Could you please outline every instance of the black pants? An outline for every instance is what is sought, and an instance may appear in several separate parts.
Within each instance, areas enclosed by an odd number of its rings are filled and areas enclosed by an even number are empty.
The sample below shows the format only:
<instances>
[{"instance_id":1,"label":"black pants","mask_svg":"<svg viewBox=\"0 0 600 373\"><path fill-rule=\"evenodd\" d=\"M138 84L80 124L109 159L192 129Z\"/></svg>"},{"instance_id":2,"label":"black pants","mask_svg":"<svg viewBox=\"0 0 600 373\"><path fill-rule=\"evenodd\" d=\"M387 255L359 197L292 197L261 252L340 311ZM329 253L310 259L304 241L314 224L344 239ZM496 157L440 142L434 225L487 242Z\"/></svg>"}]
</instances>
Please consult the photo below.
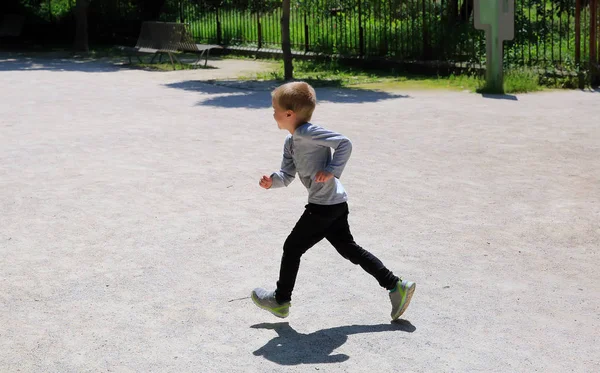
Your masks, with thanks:
<instances>
[{"instance_id":1,"label":"black pants","mask_svg":"<svg viewBox=\"0 0 600 373\"><path fill-rule=\"evenodd\" d=\"M399 278L386 268L379 259L356 244L351 234L348 222L348 206L346 202L335 205L324 205L308 204L303 214L284 243L279 279L277 283L276 298L279 303L290 301L299 268L301 256L309 249L325 237L343 257L360 266L377 280L381 286L389 290L394 288Z\"/></svg>"}]
</instances>

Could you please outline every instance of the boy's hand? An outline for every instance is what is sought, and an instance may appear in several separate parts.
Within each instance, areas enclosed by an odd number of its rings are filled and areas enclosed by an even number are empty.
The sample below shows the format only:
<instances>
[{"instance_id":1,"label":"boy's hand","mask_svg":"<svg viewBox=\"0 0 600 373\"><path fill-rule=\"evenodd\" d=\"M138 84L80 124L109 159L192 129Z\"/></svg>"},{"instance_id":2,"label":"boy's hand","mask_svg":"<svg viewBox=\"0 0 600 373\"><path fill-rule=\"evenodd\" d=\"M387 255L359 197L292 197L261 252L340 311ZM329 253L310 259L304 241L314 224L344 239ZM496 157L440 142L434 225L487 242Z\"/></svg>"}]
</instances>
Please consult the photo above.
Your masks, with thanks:
<instances>
[{"instance_id":1,"label":"boy's hand","mask_svg":"<svg viewBox=\"0 0 600 373\"><path fill-rule=\"evenodd\" d=\"M334 176L333 174L325 171L318 171L315 177L315 181L318 182L326 182L333 178Z\"/></svg>"},{"instance_id":2,"label":"boy's hand","mask_svg":"<svg viewBox=\"0 0 600 373\"><path fill-rule=\"evenodd\" d=\"M271 188L273 182L271 177L265 176L263 176L260 181L259 184L262 188L267 189Z\"/></svg>"}]
</instances>

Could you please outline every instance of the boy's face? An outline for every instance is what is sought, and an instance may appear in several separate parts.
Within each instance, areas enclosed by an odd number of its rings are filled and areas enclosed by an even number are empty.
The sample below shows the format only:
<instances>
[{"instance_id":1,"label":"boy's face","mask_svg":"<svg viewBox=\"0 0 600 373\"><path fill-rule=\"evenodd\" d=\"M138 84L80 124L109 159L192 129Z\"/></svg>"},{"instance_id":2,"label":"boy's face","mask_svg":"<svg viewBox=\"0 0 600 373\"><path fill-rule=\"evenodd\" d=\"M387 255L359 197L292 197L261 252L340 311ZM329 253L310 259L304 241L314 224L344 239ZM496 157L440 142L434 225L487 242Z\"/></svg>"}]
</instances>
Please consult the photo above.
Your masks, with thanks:
<instances>
[{"instance_id":1,"label":"boy's face","mask_svg":"<svg viewBox=\"0 0 600 373\"><path fill-rule=\"evenodd\" d=\"M296 119L295 113L290 110L286 110L282 108L273 100L272 103L273 109L274 111L273 116L276 122L277 122L278 128L283 129L289 130L293 129Z\"/></svg>"}]
</instances>

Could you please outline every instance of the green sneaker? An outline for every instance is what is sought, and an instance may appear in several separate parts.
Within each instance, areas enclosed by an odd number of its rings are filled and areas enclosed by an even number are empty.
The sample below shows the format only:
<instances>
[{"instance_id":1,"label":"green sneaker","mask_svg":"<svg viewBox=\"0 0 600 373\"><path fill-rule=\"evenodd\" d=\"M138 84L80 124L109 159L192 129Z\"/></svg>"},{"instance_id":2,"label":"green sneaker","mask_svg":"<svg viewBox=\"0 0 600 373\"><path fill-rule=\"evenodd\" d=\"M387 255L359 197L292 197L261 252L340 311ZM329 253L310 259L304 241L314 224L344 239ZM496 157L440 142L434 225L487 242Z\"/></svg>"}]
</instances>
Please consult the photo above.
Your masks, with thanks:
<instances>
[{"instance_id":1,"label":"green sneaker","mask_svg":"<svg viewBox=\"0 0 600 373\"><path fill-rule=\"evenodd\" d=\"M392 306L392 310L391 314L392 320L396 320L404 313L410 302L416 287L415 283L410 281L402 280L397 283L395 290L390 292L389 295Z\"/></svg>"},{"instance_id":2,"label":"green sneaker","mask_svg":"<svg viewBox=\"0 0 600 373\"><path fill-rule=\"evenodd\" d=\"M251 297L254 303L259 307L270 312L274 315L280 318L286 318L289 314L290 302L288 302L281 304L278 303L275 298L275 291L268 291L261 288L257 288L252 291Z\"/></svg>"}]
</instances>

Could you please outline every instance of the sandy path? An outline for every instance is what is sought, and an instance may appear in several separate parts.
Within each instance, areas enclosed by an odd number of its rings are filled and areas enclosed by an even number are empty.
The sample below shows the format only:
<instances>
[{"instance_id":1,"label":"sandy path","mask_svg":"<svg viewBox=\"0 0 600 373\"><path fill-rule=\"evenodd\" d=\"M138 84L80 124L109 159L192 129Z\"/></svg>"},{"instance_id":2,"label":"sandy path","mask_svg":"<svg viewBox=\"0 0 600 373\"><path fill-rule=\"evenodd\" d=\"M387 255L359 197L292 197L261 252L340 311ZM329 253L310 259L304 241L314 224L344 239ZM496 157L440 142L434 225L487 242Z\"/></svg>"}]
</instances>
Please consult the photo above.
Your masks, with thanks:
<instances>
[{"instance_id":1,"label":"sandy path","mask_svg":"<svg viewBox=\"0 0 600 373\"><path fill-rule=\"evenodd\" d=\"M590 372L600 370L598 349L600 332L600 94L585 92L539 93L502 101L464 93L422 92L381 93L366 91L317 90L321 102L313 120L353 139L354 152L342 179L350 195L350 223L357 242L380 257L395 272L418 283L414 299L401 324L390 324L387 294L359 268L343 260L326 242L316 245L303 259L288 325L252 305L247 296L255 286L274 286L283 241L302 211L307 195L298 180L285 190L263 191L257 185L260 176L279 167L284 135L272 122L269 92L208 85L197 80L228 77L239 68L159 73L112 68L107 64L0 60L0 337L0 372L278 372L283 371L370 372L468 372Z\"/></svg>"}]
</instances>

